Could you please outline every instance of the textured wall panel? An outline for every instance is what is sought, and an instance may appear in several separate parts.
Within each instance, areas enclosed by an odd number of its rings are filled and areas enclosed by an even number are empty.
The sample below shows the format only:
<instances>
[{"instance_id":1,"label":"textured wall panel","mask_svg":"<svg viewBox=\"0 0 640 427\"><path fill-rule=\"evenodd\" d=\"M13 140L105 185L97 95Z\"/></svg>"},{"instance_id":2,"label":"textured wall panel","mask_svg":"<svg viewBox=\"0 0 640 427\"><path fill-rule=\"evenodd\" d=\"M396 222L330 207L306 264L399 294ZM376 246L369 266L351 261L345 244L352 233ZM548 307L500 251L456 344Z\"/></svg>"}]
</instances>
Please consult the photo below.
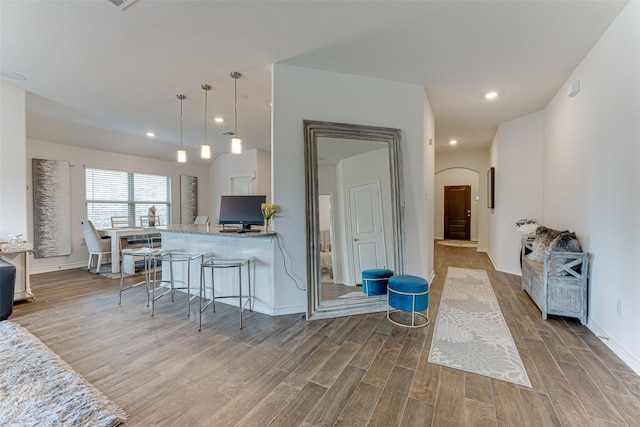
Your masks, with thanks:
<instances>
[{"instance_id":1,"label":"textured wall panel","mask_svg":"<svg viewBox=\"0 0 640 427\"><path fill-rule=\"evenodd\" d=\"M34 243L35 257L42 258L69 255L71 254L70 217L70 175L69 162L38 159L32 159L33 197Z\"/></svg>"}]
</instances>

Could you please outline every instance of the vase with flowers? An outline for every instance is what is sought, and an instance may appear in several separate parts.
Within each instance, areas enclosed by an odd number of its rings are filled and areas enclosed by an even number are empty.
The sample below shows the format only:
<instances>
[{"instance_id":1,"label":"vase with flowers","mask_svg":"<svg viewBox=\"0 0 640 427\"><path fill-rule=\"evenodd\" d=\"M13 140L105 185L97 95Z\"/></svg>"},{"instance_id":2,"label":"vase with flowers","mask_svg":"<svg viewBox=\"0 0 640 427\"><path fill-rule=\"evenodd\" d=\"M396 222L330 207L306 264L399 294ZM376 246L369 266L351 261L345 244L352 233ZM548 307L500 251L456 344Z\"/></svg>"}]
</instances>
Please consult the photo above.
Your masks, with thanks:
<instances>
[{"instance_id":1,"label":"vase with flowers","mask_svg":"<svg viewBox=\"0 0 640 427\"><path fill-rule=\"evenodd\" d=\"M264 219L264 223L263 232L266 233L270 232L271 219L276 212L277 212L276 205L272 204L262 203L261 208L262 214Z\"/></svg>"}]
</instances>

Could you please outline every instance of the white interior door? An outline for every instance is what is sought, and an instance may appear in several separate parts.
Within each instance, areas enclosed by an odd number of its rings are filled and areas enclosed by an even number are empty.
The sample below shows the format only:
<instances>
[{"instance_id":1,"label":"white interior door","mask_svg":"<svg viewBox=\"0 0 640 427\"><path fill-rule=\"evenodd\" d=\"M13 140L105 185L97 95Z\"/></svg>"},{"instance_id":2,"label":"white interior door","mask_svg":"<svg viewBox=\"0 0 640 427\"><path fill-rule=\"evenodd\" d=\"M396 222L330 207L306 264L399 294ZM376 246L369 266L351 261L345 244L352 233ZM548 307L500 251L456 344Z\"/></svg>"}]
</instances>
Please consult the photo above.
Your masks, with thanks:
<instances>
[{"instance_id":1,"label":"white interior door","mask_svg":"<svg viewBox=\"0 0 640 427\"><path fill-rule=\"evenodd\" d=\"M350 218L354 276L358 284L362 283L361 274L362 270L377 268L387 268L386 255L382 217L382 209L379 182L375 182L349 187Z\"/></svg>"},{"instance_id":2,"label":"white interior door","mask_svg":"<svg viewBox=\"0 0 640 427\"><path fill-rule=\"evenodd\" d=\"M236 176L230 178L230 193L228 194L235 195L252 195L252 178L249 176Z\"/></svg>"}]
</instances>

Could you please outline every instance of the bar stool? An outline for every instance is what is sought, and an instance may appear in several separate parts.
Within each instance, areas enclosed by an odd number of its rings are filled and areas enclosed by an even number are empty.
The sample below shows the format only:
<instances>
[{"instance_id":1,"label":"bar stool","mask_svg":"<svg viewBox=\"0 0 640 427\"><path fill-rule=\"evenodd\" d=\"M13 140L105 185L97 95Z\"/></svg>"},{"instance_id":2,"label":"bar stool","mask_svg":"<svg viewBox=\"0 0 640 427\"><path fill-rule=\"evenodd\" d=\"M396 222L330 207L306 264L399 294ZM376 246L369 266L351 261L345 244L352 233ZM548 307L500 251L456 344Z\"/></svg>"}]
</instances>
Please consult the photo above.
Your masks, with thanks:
<instances>
[{"instance_id":1,"label":"bar stool","mask_svg":"<svg viewBox=\"0 0 640 427\"><path fill-rule=\"evenodd\" d=\"M251 266L255 259L254 257L238 257L239 249L237 242L229 241L217 241L213 242L201 242L200 247L201 258L200 291L199 330L200 332L202 325L202 314L210 304L215 314L215 303L216 299L229 298L238 298L240 321L240 330L243 326L243 311L246 304L249 303L249 311L253 311L253 301L251 291ZM215 269L228 270L237 270L237 283L238 289L237 294L217 296L215 288ZM248 291L246 295L243 295L242 288L242 271L245 266L247 271ZM211 273L211 297L207 302L207 287L205 269L210 269Z\"/></svg>"},{"instance_id":2,"label":"bar stool","mask_svg":"<svg viewBox=\"0 0 640 427\"><path fill-rule=\"evenodd\" d=\"M171 294L171 302L174 302L175 290L186 290L187 296L187 304L188 308L187 317L190 317L191 301L197 296L191 294L191 261L200 258L200 253L192 253L189 249L188 239L182 237L165 237L162 241L162 249L153 260L154 264L154 275L153 280L150 280L151 286L151 293L152 317L155 313L155 301L166 295ZM169 280L157 279L157 263L167 264L169 268ZM174 270L175 263L183 264L186 269L187 280L177 280ZM157 296L156 294L156 284L162 286L162 283L168 283L169 287ZM177 288L176 283L183 284Z\"/></svg>"},{"instance_id":3,"label":"bar stool","mask_svg":"<svg viewBox=\"0 0 640 427\"><path fill-rule=\"evenodd\" d=\"M394 272L388 269L369 269L362 271L362 275L363 293L369 296L382 295L387 293L387 289L388 279L393 276Z\"/></svg>"},{"instance_id":4,"label":"bar stool","mask_svg":"<svg viewBox=\"0 0 640 427\"><path fill-rule=\"evenodd\" d=\"M120 264L120 276L119 299L119 306L122 302L122 293L127 290L137 287L144 284L146 286L147 302L147 306L148 308L150 303L151 267L153 263L155 273L156 259L160 254L161 248L158 247L154 248L153 240L152 238L148 238L140 241L146 241L145 246L140 246L125 248L121 249ZM125 287L124 284L124 267L125 257L132 257L135 266L135 258L142 258L144 262L144 280Z\"/></svg>"},{"instance_id":5,"label":"bar stool","mask_svg":"<svg viewBox=\"0 0 640 427\"><path fill-rule=\"evenodd\" d=\"M388 320L395 324L400 326L413 328L424 327L429 324L428 311L428 300L429 286L428 281L420 277L408 275L397 275L390 278L388 282L388 292L387 303L388 301L387 316ZM411 323L400 322L401 319L393 320L392 315L400 312L404 312L411 313ZM416 324L416 316L420 317L424 319L423 323ZM426 310L426 314L421 312Z\"/></svg>"}]
</instances>

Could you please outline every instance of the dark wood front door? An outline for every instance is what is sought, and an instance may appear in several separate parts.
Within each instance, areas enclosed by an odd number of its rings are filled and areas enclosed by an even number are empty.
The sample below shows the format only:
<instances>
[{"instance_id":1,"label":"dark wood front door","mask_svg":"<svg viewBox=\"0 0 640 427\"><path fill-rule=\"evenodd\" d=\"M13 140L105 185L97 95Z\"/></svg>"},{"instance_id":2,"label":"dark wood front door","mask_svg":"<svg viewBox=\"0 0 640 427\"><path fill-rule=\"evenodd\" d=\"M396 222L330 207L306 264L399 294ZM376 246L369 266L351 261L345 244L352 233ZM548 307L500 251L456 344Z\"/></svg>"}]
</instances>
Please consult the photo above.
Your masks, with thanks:
<instances>
[{"instance_id":1,"label":"dark wood front door","mask_svg":"<svg viewBox=\"0 0 640 427\"><path fill-rule=\"evenodd\" d=\"M471 186L445 186L444 203L444 235L445 239L470 240L471 208Z\"/></svg>"}]
</instances>

